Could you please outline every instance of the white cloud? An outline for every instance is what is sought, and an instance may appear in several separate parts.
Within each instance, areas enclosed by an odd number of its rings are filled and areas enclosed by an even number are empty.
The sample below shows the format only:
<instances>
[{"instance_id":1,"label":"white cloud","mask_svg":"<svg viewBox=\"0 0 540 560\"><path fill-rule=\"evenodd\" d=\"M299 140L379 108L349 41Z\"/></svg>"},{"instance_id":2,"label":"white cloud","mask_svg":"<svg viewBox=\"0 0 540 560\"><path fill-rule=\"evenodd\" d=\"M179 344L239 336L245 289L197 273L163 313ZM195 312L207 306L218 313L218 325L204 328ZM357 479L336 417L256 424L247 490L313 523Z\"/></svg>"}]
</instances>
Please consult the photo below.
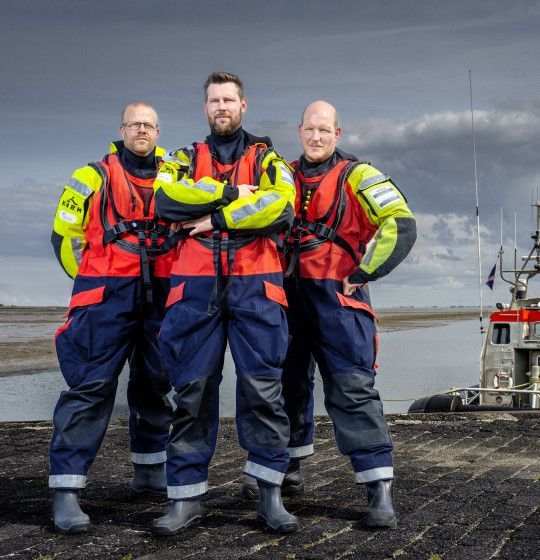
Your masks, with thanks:
<instances>
[{"instance_id":1,"label":"white cloud","mask_svg":"<svg viewBox=\"0 0 540 560\"><path fill-rule=\"evenodd\" d=\"M410 254L403 263L385 278L372 285L372 292L375 305L381 307L404 305L426 306L479 305L479 279L476 222L473 218L452 213L444 214L429 214L417 213L418 239ZM481 280L485 305L492 306L495 301L508 301L508 290L498 276L495 282L495 289L493 293L484 284L497 257L499 244L489 240L491 232L485 227L481 227L482 265L482 275ZM508 246L512 243L507 239L504 244Z\"/></svg>"}]
</instances>

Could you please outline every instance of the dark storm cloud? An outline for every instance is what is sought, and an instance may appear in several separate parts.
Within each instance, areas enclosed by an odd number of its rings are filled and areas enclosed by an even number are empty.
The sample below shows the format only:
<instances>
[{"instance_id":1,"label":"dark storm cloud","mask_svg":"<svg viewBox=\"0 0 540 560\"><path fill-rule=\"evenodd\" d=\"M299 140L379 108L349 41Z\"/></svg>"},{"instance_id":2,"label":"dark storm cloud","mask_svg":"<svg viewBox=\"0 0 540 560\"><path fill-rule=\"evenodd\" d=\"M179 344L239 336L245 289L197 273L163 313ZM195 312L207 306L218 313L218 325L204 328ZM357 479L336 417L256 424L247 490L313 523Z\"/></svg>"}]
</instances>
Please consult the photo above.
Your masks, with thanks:
<instances>
[{"instance_id":1,"label":"dark storm cloud","mask_svg":"<svg viewBox=\"0 0 540 560\"><path fill-rule=\"evenodd\" d=\"M413 297L430 290L419 290L423 282L446 286L445 298L452 289L468 289L464 278L475 277L474 190L467 69L472 67L475 92L479 187L486 251L497 249L499 205L505 205L505 238L512 228L513 211L518 208L523 244L530 222L530 188L539 184L540 77L537 60L540 7L537 1L489 1L441 3L430 0L311 2L202 2L122 0L116 1L22 1L2 2L0 22L1 73L0 112L4 135L0 235L11 242L0 246L0 263L20 261L12 275L15 288L0 287L0 301L7 292L11 303L17 300L29 268L24 260L52 254L48 244L53 209L64 182L75 168L100 158L117 135L120 108L133 99L144 99L157 107L162 129L160 144L171 149L204 137L208 127L202 111L202 83L208 73L220 68L238 73L245 82L248 98L247 129L258 135L271 135L275 145L289 160L298 157L300 148L296 130L302 109L312 99L325 98L338 107L343 127L341 146L392 175L405 192L419 218L419 242L408 260L382 286L396 303L409 285ZM50 259L45 277L54 278L55 263Z\"/></svg>"},{"instance_id":2,"label":"dark storm cloud","mask_svg":"<svg viewBox=\"0 0 540 560\"><path fill-rule=\"evenodd\" d=\"M449 112L423 115L416 119L401 121L382 119L368 120L358 125L358 131L346 133L343 144L344 148L360 154L391 173L398 183L403 185L415 209L422 212L456 212L471 215L475 205L474 182L474 164L470 112ZM540 148L540 100L531 100L524 103L513 102L508 108L502 106L492 111L475 111L475 122L479 197L483 217L492 227L498 223L500 206L512 211L519 208L522 219L528 216L532 189L538 186L540 175L538 156Z\"/></svg>"}]
</instances>

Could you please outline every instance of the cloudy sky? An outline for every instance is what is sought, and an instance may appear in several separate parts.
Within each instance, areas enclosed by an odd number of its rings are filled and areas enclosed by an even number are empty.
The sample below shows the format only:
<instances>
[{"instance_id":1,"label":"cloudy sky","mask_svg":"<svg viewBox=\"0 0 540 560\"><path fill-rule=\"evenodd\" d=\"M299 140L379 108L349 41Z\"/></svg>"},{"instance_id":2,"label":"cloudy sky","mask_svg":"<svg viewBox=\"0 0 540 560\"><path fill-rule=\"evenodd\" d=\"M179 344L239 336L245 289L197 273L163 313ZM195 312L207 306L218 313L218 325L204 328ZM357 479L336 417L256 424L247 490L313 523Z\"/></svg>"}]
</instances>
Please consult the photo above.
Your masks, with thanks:
<instances>
[{"instance_id":1,"label":"cloudy sky","mask_svg":"<svg viewBox=\"0 0 540 560\"><path fill-rule=\"evenodd\" d=\"M158 108L161 126L160 145L172 149L205 137L208 127L202 112L202 83L210 71L227 70L239 74L245 83L249 106L244 128L254 133L269 134L281 153L292 159L299 155L296 128L302 108L311 100L324 97L339 109L343 133L340 146L390 174L406 195L419 223L419 240L405 264L371 288L375 305L470 305L478 302L474 184L468 70L472 69L482 233L483 277L493 265L500 242L500 207L504 207L504 240L508 258L513 254L514 215L517 211L519 254L526 254L532 224L530 203L540 184L540 1L401 0L301 1L255 1L219 2L148 1L8 0L0 7L2 160L0 219L0 303L30 305L66 304L71 284L57 265L49 241L52 215L63 184L75 168L102 157L111 139L117 139L120 108L130 101L144 99ZM498 278L494 294L484 292L484 302L507 301L506 290Z\"/></svg>"}]
</instances>

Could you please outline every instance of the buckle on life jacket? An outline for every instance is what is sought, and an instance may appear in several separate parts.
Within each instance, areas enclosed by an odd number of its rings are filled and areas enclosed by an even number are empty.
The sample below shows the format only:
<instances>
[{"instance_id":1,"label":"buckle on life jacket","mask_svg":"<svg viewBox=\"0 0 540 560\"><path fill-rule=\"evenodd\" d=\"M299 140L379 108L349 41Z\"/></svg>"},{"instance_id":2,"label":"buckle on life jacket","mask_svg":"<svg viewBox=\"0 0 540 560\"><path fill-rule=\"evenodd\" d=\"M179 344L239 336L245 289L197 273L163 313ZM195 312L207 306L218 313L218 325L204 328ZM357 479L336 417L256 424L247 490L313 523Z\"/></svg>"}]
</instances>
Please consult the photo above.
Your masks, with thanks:
<instances>
[{"instance_id":1,"label":"buckle on life jacket","mask_svg":"<svg viewBox=\"0 0 540 560\"><path fill-rule=\"evenodd\" d=\"M169 231L168 227L158 223L154 220L126 220L117 222L110 228L105 231L103 237L103 245L114 242L121 236L127 233L139 234L141 232L149 234L156 231L160 237L164 237L168 235Z\"/></svg>"},{"instance_id":2,"label":"buckle on life jacket","mask_svg":"<svg viewBox=\"0 0 540 560\"><path fill-rule=\"evenodd\" d=\"M334 242L336 238L337 234L336 230L324 224L316 222L305 222L304 226L307 231L316 235L321 238Z\"/></svg>"}]
</instances>

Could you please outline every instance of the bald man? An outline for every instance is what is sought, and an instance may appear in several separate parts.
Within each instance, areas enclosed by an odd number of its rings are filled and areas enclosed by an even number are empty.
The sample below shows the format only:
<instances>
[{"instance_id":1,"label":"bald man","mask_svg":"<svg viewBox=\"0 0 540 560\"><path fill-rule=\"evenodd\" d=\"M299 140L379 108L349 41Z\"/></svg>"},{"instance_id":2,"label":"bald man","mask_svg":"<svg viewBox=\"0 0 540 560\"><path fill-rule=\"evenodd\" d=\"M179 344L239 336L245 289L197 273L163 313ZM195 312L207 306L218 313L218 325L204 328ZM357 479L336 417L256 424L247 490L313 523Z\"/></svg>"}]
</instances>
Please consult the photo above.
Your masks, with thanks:
<instances>
[{"instance_id":1,"label":"bald man","mask_svg":"<svg viewBox=\"0 0 540 560\"><path fill-rule=\"evenodd\" d=\"M134 475L132 489L136 492L166 492L165 466L166 456L165 449L173 410L166 396L170 389L168 378L161 364L157 341L169 289L170 257L164 241L168 233L168 227L155 216L153 183L165 151L155 145L159 136L158 119L155 109L144 102L131 103L122 111L120 129L122 140L111 143L111 152L100 161L77 169L66 183L56 211L51 241L57 257L65 272L75 280L66 323L56 332L55 343L61 370L70 390L62 392L54 412L54 431L50 448L50 469L49 486L54 490L53 518L56 529L64 533L78 533L88 530L89 517L81 511L78 499L103 438L112 412L119 375L127 360L130 367L128 390L130 444Z\"/></svg>"},{"instance_id":2,"label":"bald man","mask_svg":"<svg viewBox=\"0 0 540 560\"><path fill-rule=\"evenodd\" d=\"M283 390L286 411L291 425L289 448L291 463L283 484L283 493L297 493L304 490L299 461L313 453L313 384L315 361L319 367L324 386L326 408L332 420L339 450L350 458L356 482L366 484L369 504L367 525L371 527L395 527L396 521L392 500L392 444L378 392L374 388L377 346L376 317L370 305L367 284L385 276L407 256L416 239L415 221L402 194L390 178L367 163L335 147L341 133L336 109L325 101L319 100L307 105L298 128L304 154L294 163L296 190L295 220L287 254L286 291L289 304L288 315L291 340L283 370Z\"/></svg>"}]
</instances>

